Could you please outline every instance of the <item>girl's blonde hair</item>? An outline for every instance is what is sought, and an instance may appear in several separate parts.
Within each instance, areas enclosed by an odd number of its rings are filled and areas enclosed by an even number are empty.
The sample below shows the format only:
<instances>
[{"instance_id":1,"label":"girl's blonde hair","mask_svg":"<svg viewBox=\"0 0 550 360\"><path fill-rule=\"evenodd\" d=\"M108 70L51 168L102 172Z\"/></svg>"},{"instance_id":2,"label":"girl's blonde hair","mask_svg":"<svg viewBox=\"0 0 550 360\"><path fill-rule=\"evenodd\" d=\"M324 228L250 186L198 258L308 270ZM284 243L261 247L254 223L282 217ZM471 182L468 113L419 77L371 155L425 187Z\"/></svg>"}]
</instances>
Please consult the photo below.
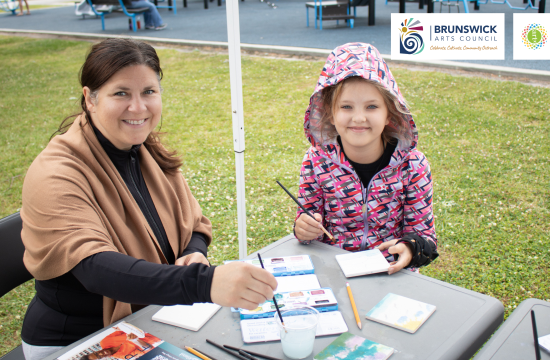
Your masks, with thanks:
<instances>
[{"instance_id":1,"label":"girl's blonde hair","mask_svg":"<svg viewBox=\"0 0 550 360\"><path fill-rule=\"evenodd\" d=\"M385 126L381 136L385 143L389 142L394 138L405 142L410 143L412 139L412 132L409 122L404 115L410 115L410 111L405 107L401 105L396 97L380 83L357 76L352 76L341 81L335 85L327 87L322 90L322 102L324 111L320 121L321 137L323 137L323 133L327 134L328 138L333 138L338 135L335 126L331 124L336 109L336 105L341 95L345 84L363 81L376 87L382 96L390 116L389 124Z\"/></svg>"}]
</instances>

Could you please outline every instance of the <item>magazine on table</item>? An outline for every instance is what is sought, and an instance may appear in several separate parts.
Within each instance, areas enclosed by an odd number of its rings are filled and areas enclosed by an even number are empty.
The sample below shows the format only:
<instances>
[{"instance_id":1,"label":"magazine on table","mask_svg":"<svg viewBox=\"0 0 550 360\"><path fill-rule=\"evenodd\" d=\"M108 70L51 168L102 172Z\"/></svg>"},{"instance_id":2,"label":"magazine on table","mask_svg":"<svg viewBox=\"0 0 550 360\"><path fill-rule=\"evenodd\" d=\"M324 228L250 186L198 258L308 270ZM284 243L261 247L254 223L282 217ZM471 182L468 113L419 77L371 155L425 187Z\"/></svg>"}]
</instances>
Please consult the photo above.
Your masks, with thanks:
<instances>
[{"instance_id":1,"label":"magazine on table","mask_svg":"<svg viewBox=\"0 0 550 360\"><path fill-rule=\"evenodd\" d=\"M111 360L118 359L131 360L135 359L146 360L200 360L197 356L166 342L161 339L142 330L124 321L122 321L103 331L57 358L57 360L78 360L99 359Z\"/></svg>"}]
</instances>

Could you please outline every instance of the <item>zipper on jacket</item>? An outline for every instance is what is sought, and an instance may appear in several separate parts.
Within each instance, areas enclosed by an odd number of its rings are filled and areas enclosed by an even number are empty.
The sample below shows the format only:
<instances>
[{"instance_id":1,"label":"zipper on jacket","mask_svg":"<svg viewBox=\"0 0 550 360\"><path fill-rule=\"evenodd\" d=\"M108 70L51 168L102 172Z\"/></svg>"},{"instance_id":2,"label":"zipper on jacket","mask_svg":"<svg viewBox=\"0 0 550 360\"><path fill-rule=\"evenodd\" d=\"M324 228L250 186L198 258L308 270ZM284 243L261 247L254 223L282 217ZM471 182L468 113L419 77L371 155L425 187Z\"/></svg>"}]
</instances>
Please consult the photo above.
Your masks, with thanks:
<instances>
[{"instance_id":1,"label":"zipper on jacket","mask_svg":"<svg viewBox=\"0 0 550 360\"><path fill-rule=\"evenodd\" d=\"M153 231L156 237L162 237L162 235L158 227L158 226L153 217L136 183L134 177L132 173L132 168L129 161L127 167L132 184L138 195L140 201L144 206L146 219L151 226L154 227ZM162 251L167 259L167 253L168 249L166 247L164 240L159 238L157 241ZM134 164L136 160L132 154L130 154L131 163Z\"/></svg>"}]
</instances>

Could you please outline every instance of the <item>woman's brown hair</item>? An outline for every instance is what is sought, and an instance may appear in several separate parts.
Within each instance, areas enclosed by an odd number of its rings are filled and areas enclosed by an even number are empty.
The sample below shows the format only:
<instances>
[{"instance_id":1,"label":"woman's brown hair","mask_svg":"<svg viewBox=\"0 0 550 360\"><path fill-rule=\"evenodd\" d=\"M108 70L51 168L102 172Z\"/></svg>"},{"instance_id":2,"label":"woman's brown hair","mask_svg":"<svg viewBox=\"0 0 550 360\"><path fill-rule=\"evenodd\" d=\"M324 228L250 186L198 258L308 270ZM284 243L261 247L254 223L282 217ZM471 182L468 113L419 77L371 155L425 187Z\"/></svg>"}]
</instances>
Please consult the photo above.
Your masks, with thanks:
<instances>
[{"instance_id":1,"label":"woman's brown hair","mask_svg":"<svg viewBox=\"0 0 550 360\"><path fill-rule=\"evenodd\" d=\"M408 143L412 140L412 132L408 120L405 119L403 115L411 115L407 108L402 106L394 95L382 85L380 83L357 76L353 76L347 78L332 86L322 89L322 102L324 110L320 123L321 132L326 132L329 138L335 138L338 134L335 127L331 122L335 113L337 103L342 93L343 88L346 84L359 81L364 81L376 87L382 96L386 106L390 115L390 121L385 127L381 135L385 144L395 139L402 140Z\"/></svg>"},{"instance_id":2,"label":"woman's brown hair","mask_svg":"<svg viewBox=\"0 0 550 360\"><path fill-rule=\"evenodd\" d=\"M96 97L99 90L113 75L125 67L137 65L145 65L152 69L157 75L160 83L163 75L158 56L154 48L146 43L129 39L107 39L92 46L79 73L80 86L90 88L92 98ZM144 145L164 172L172 175L176 173L183 163L175 151L169 151L161 144L159 132L152 131L145 140ZM53 136L66 133L73 122L78 113L65 118ZM85 97L82 93L80 101L81 108L91 122L91 117L86 105Z\"/></svg>"}]
</instances>

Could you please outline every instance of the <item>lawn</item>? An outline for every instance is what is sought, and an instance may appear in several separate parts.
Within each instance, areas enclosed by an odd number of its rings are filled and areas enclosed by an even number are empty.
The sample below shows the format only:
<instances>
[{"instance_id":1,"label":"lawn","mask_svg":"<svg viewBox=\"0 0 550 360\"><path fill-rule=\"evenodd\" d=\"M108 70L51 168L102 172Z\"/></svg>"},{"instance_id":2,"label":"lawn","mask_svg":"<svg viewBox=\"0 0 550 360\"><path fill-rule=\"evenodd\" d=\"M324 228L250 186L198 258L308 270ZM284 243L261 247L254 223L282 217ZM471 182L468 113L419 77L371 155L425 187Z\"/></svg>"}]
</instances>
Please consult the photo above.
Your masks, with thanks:
<instances>
[{"instance_id":1,"label":"lawn","mask_svg":"<svg viewBox=\"0 0 550 360\"><path fill-rule=\"evenodd\" d=\"M550 165L550 89L472 77L462 77L434 72L411 71L395 68L393 72L414 114L420 133L419 148L430 160L434 181L434 203L440 258L421 272L428 276L495 297L505 305L507 315L523 300L529 298L550 299L549 273L550 265ZM163 129L167 146L183 155L183 172L205 213L213 222L214 242L209 251L210 261L219 265L223 260L236 258L238 251L228 58L222 55L162 49L159 53L165 76L163 83ZM242 56L246 143L245 167L247 196L248 251L252 252L290 233L296 206L275 183L276 178L296 193L301 160L309 144L303 134L303 115L324 62L284 60ZM89 45L85 42L0 36L0 125L0 218L13 213L21 207L21 190L26 171L65 116L78 112L79 88L77 74ZM33 283L29 282L0 299L0 356L20 343L20 329L26 306L33 295Z\"/></svg>"}]
</instances>

